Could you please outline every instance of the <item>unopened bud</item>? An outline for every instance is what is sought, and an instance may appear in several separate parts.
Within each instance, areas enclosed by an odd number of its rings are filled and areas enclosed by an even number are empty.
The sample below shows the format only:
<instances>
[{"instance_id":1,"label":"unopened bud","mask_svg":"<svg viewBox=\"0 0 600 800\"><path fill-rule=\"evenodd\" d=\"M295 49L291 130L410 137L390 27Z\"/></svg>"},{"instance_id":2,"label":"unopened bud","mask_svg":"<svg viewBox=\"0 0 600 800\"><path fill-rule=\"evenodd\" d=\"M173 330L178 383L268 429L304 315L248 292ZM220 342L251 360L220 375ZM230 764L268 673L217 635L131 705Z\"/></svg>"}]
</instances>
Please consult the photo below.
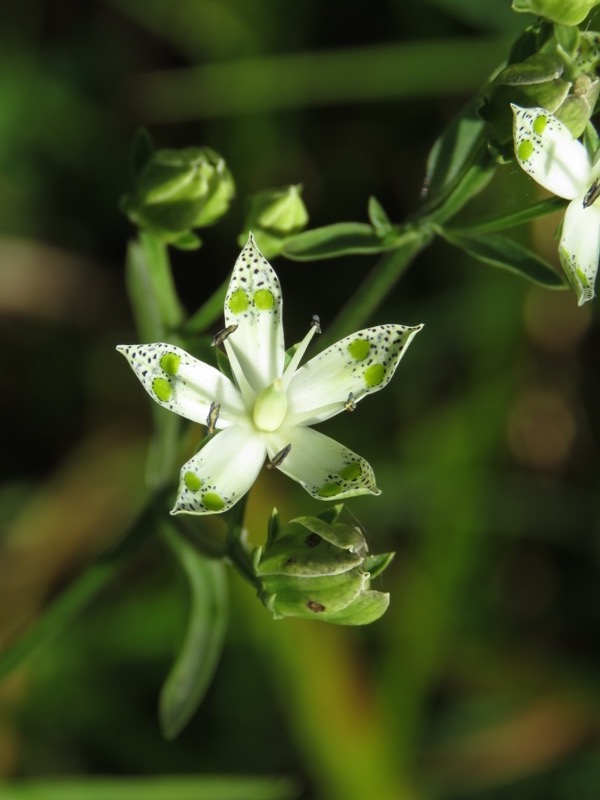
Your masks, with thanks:
<instances>
[{"instance_id":1,"label":"unopened bud","mask_svg":"<svg viewBox=\"0 0 600 800\"><path fill-rule=\"evenodd\" d=\"M389 605L389 594L370 590L370 580L390 563L393 554L368 557L365 538L358 527L338 522L341 504L317 517L298 517L280 529L277 520L273 518L267 544L254 550L253 561L256 575L260 584L259 597L276 618L289 617L301 617L348 625L368 624L381 616Z\"/></svg>"},{"instance_id":2,"label":"unopened bud","mask_svg":"<svg viewBox=\"0 0 600 800\"><path fill-rule=\"evenodd\" d=\"M235 192L233 180L222 158L210 148L186 148L179 150L164 149L154 151L147 160L136 179L133 192L124 199L123 206L130 219L138 226L152 229L169 241L173 241L195 228L209 225L217 221L227 210Z\"/></svg>"}]
</instances>

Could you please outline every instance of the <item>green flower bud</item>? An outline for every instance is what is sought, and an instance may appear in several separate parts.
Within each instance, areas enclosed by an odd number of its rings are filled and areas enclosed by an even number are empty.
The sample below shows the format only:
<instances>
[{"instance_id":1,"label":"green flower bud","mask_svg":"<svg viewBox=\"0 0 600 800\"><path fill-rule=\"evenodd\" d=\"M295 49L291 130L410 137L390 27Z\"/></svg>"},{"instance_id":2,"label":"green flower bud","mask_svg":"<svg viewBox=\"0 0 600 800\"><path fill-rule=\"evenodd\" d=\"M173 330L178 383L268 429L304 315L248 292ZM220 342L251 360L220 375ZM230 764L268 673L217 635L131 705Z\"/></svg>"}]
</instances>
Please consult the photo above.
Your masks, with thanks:
<instances>
[{"instance_id":1,"label":"green flower bud","mask_svg":"<svg viewBox=\"0 0 600 800\"><path fill-rule=\"evenodd\" d=\"M364 537L358 527L337 521L342 509L341 504L317 517L298 517L280 529L275 511L272 519L268 539L264 547L257 548L253 554L253 562L256 576L260 585L258 596L275 617L301 617L348 625L363 625L378 619L385 611L389 603L389 594L370 590L370 580L390 563L393 553L369 558Z\"/></svg>"},{"instance_id":2,"label":"green flower bud","mask_svg":"<svg viewBox=\"0 0 600 800\"><path fill-rule=\"evenodd\" d=\"M582 135L593 113L600 89L600 80L596 78L592 79L585 75L580 75L573 84L572 93L568 95L554 115L567 125L574 137L578 138Z\"/></svg>"},{"instance_id":3,"label":"green flower bud","mask_svg":"<svg viewBox=\"0 0 600 800\"><path fill-rule=\"evenodd\" d=\"M206 226L215 222L227 211L235 191L234 182L222 158L210 148L187 148L180 150L158 150L151 153L137 175L133 192L124 199L123 206L130 219L138 226L151 229L168 241L184 240L193 228Z\"/></svg>"},{"instance_id":4,"label":"green flower bud","mask_svg":"<svg viewBox=\"0 0 600 800\"><path fill-rule=\"evenodd\" d=\"M577 25L581 23L595 6L599 4L600 0L513 0L512 7L513 11L533 14L563 25Z\"/></svg>"},{"instance_id":5,"label":"green flower bud","mask_svg":"<svg viewBox=\"0 0 600 800\"><path fill-rule=\"evenodd\" d=\"M286 238L299 232L305 228L309 220L307 211L301 196L302 187L298 185L291 185L281 189L265 190L251 196L247 203L247 212L243 231L238 240L241 243L245 242L251 230L261 251L268 258L275 256L280 252Z\"/></svg>"}]
</instances>

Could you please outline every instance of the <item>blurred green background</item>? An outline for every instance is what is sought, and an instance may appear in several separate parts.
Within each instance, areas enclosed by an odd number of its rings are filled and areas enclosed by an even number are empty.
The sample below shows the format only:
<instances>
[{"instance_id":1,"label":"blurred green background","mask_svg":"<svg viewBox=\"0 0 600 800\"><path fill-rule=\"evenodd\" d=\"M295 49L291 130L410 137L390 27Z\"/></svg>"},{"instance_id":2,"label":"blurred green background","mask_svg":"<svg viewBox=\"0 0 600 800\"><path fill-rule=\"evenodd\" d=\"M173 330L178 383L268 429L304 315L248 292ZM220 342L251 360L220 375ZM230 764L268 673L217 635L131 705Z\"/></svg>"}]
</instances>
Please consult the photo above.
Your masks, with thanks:
<instances>
[{"instance_id":1,"label":"blurred green background","mask_svg":"<svg viewBox=\"0 0 600 800\"><path fill-rule=\"evenodd\" d=\"M231 618L224 654L213 684L194 721L174 743L162 740L156 717L157 698L183 626L186 596L160 542L153 535L70 628L0 683L0 797L65 800L64 790L45 787L48 779L135 776L189 776L155 796L167 799L231 797L193 783L208 775L282 776L292 780L235 797L353 800L593 800L600 796L599 401L597 310L578 307L571 293L548 292L472 262L436 242L416 262L369 323L426 323L388 390L321 428L370 460L384 494L347 503L366 530L373 552L397 550L396 560L375 587L392 593L391 608L379 623L356 631L288 620L274 622L236 573L230 572ZM368 195L376 195L396 222L417 210L428 150L446 123L503 59L512 38L528 22L504 0L374 0L370 3L309 0L4 0L0 50L0 325L4 420L0 522L0 647L16 640L91 561L124 534L144 501L144 460L151 419L146 397L113 346L136 339L122 281L124 252L133 231L118 209L118 197L129 188L129 146L135 129L146 124L159 146L210 145L224 156L237 182L238 197L228 217L202 235L206 245L198 253L173 255L176 282L190 311L224 280L237 255L246 195L264 188L302 182L312 226L365 217ZM314 312L326 327L376 261L371 256L310 264L275 261L284 290L287 342L297 341ZM266 472L253 490L247 513L258 542L274 504L286 518L323 509L280 473ZM501 169L477 206L477 213L539 198L536 187L513 166ZM556 264L555 217L524 232L534 246ZM118 781L101 796L79 783L74 797L132 798Z\"/></svg>"}]
</instances>

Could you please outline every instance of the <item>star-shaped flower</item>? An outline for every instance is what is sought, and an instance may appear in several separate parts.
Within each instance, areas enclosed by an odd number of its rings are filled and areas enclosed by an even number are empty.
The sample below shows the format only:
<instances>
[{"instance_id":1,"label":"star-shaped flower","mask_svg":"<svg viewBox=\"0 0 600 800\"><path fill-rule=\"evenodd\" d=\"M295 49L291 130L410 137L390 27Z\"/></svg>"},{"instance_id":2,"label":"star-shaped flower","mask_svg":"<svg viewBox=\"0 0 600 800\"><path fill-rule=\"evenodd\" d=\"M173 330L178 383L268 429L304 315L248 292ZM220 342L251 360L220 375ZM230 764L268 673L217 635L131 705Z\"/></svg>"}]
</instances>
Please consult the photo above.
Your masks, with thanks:
<instances>
[{"instance_id":1,"label":"star-shaped flower","mask_svg":"<svg viewBox=\"0 0 600 800\"><path fill-rule=\"evenodd\" d=\"M542 186L557 196L571 201L566 210L559 247L559 257L565 273L576 294L579 306L594 297L594 285L600 253L600 161L593 162L587 150L581 142L574 138L567 126L543 108L523 108L513 105L514 119L513 137L516 157L521 167Z\"/></svg>"},{"instance_id":2,"label":"star-shaped flower","mask_svg":"<svg viewBox=\"0 0 600 800\"><path fill-rule=\"evenodd\" d=\"M315 317L309 331L286 364L282 323L282 299L278 276L256 247L251 236L236 262L225 300L225 329L214 339L225 348L234 380L175 346L163 343L119 346L149 395L160 405L192 421L207 425L210 433L198 452L182 467L176 504L171 513L211 514L227 511L250 489L268 455L270 464L300 483L314 497L325 500L369 493L379 494L372 469L367 461L341 444L309 427L345 410L352 411L362 398L387 386L407 346L422 326L383 325L362 330L337 342L300 368L300 362L319 325Z\"/></svg>"}]
</instances>

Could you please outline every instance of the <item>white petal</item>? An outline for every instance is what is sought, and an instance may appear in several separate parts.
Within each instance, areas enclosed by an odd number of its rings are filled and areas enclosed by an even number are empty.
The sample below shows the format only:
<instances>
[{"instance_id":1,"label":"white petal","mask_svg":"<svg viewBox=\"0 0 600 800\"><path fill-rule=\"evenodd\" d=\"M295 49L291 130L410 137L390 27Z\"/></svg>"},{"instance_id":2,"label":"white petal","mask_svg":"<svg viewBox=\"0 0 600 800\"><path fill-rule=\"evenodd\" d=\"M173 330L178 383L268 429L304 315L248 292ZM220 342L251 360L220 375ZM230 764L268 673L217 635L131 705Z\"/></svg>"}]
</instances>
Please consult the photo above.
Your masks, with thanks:
<instances>
[{"instance_id":1,"label":"white petal","mask_svg":"<svg viewBox=\"0 0 600 800\"><path fill-rule=\"evenodd\" d=\"M166 343L152 343L140 345L121 345L116 348L125 356L147 392L160 405L192 421L205 424L213 401L221 406L216 424L217 429L248 418L240 393L231 381L218 370L194 358L180 348Z\"/></svg>"},{"instance_id":2,"label":"white petal","mask_svg":"<svg viewBox=\"0 0 600 800\"><path fill-rule=\"evenodd\" d=\"M275 272L256 247L251 236L236 262L225 301L225 320L227 326L238 325L237 329L225 340L225 347L230 360L233 372L243 392L246 379L256 394L282 375L284 360L284 347L282 323L282 302L280 284Z\"/></svg>"},{"instance_id":3,"label":"white petal","mask_svg":"<svg viewBox=\"0 0 600 800\"><path fill-rule=\"evenodd\" d=\"M421 330L422 326L408 327L397 325L382 325L357 332L343 339L312 359L293 376L288 391L288 413L286 424L294 425L299 424L308 425L322 421L357 403L365 396L384 388L392 377L400 360L414 336Z\"/></svg>"},{"instance_id":4,"label":"white petal","mask_svg":"<svg viewBox=\"0 0 600 800\"><path fill-rule=\"evenodd\" d=\"M585 147L573 137L567 126L543 108L523 108L513 105L514 119L513 133L515 153L520 166L542 186L559 197L570 199L583 195L587 190L591 181L591 162Z\"/></svg>"},{"instance_id":5,"label":"white petal","mask_svg":"<svg viewBox=\"0 0 600 800\"><path fill-rule=\"evenodd\" d=\"M268 457L272 460L289 444L292 448L278 467L284 473L301 484L312 496L322 500L339 499L368 493L376 495L381 493L376 485L373 470L366 460L334 440L308 427L297 427L280 430L266 437Z\"/></svg>"},{"instance_id":6,"label":"white petal","mask_svg":"<svg viewBox=\"0 0 600 800\"><path fill-rule=\"evenodd\" d=\"M600 209L595 205L584 208L579 198L570 203L565 214L559 250L559 255L563 269L576 294L580 306L594 297L594 286L600 254Z\"/></svg>"},{"instance_id":7,"label":"white petal","mask_svg":"<svg viewBox=\"0 0 600 800\"><path fill-rule=\"evenodd\" d=\"M266 448L260 436L248 428L234 426L220 432L206 443L181 469L179 490L175 506L171 513L211 514L226 512L247 492L254 482L265 460Z\"/></svg>"}]
</instances>

